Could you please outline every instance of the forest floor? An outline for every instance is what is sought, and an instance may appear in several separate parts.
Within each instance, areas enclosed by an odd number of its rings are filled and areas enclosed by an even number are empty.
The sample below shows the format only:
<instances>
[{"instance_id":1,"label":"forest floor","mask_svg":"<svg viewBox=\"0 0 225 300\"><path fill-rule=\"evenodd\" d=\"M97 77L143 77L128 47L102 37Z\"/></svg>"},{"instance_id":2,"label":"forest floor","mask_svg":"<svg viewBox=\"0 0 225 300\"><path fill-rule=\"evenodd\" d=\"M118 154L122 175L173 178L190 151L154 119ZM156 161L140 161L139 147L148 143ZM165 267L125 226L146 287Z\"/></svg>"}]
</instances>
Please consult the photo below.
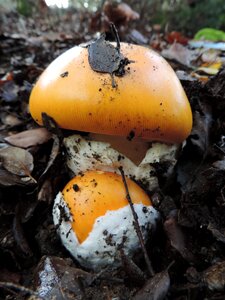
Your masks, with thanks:
<instances>
[{"instance_id":1,"label":"forest floor","mask_svg":"<svg viewBox=\"0 0 225 300\"><path fill-rule=\"evenodd\" d=\"M155 233L146 248L156 275L149 279L142 255L134 258L137 266L127 264L115 270L106 269L99 273L90 272L80 267L61 244L52 220L52 207L55 196L62 189L69 177L59 137L51 128L41 129L32 119L29 113L29 96L33 85L39 76L52 60L71 47L95 38L97 31L102 29L99 19L88 13L77 12L54 16L47 14L26 19L14 12L1 13L0 22L0 187L0 299L174 299L200 299L221 300L225 298L225 89L224 49L195 48L187 38L178 33L163 33L156 27L152 29L139 20L130 23L124 22L118 29L121 40L143 45L152 48L166 58L176 72L186 92L193 111L193 128L179 156L174 172L169 181L162 180L157 190L151 195L153 203L161 214L161 218ZM70 132L62 130L63 136L68 136Z\"/></svg>"}]
</instances>

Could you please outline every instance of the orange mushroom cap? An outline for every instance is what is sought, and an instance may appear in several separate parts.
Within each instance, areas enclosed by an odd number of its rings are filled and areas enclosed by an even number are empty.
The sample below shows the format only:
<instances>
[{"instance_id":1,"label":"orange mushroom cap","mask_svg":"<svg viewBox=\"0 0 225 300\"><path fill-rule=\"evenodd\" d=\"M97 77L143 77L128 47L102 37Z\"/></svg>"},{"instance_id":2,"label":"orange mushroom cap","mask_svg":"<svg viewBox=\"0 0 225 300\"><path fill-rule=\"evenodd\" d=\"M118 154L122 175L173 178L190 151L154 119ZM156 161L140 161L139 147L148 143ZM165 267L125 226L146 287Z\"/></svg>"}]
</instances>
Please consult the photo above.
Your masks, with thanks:
<instances>
[{"instance_id":1,"label":"orange mushroom cap","mask_svg":"<svg viewBox=\"0 0 225 300\"><path fill-rule=\"evenodd\" d=\"M157 141L169 143L179 143L186 139L192 129L192 114L189 102L177 76L165 59L155 52L143 46L121 43L121 54L133 62L126 67L125 76L115 77L117 87L113 89L110 74L93 71L88 61L88 49L78 46L67 51L52 62L40 77L33 89L30 98L30 112L35 121L42 125L42 112L46 113L54 119L61 128L112 135L127 136L133 136L152 141Z\"/></svg>"},{"instance_id":2,"label":"orange mushroom cap","mask_svg":"<svg viewBox=\"0 0 225 300\"><path fill-rule=\"evenodd\" d=\"M76 235L79 242L82 243L89 235L97 218L105 215L109 211L115 211L128 205L128 201L126 198L126 190L121 176L115 173L98 171L89 171L80 176L74 177L65 187L62 193L64 200L69 208L72 219L72 227ZM134 182L126 177L127 184L132 201L135 204L142 204L146 206L152 206L151 202L147 194Z\"/></svg>"}]
</instances>

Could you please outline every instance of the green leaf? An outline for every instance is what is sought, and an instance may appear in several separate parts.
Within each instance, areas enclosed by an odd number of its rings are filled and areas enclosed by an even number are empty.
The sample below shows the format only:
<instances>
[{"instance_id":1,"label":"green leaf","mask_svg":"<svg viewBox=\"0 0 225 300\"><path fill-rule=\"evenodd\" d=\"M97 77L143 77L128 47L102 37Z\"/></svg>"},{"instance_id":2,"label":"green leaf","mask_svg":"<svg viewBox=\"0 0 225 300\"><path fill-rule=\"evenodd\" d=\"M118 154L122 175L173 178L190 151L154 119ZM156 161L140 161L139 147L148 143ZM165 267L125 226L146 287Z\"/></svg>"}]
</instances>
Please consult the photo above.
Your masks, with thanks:
<instances>
[{"instance_id":1,"label":"green leaf","mask_svg":"<svg viewBox=\"0 0 225 300\"><path fill-rule=\"evenodd\" d=\"M201 40L218 41L225 41L225 32L223 31L211 28L203 28L196 33L194 37L195 40Z\"/></svg>"}]
</instances>

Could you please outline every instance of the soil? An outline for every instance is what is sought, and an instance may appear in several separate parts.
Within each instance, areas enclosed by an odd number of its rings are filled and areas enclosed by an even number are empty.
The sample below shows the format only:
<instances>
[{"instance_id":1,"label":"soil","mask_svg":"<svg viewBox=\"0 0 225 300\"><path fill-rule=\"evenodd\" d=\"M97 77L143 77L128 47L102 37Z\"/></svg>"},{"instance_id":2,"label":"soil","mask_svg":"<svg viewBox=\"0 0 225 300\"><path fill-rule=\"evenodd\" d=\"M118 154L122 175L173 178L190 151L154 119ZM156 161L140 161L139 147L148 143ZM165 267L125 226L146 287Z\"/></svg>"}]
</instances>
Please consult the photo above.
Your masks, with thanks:
<instances>
[{"instance_id":1,"label":"soil","mask_svg":"<svg viewBox=\"0 0 225 300\"><path fill-rule=\"evenodd\" d=\"M225 299L225 133L225 71L222 66L215 75L192 72L200 66L199 52L193 61L191 66L173 58L168 60L177 73L181 74L180 79L190 101L193 113L194 123L192 131L181 152L173 174L166 180L160 177L160 167L156 168L158 173L160 186L151 196L154 206L159 210L161 217L157 228L146 247L155 275L150 277L142 250L132 259L122 254L124 266L113 270L109 268L98 273L83 269L70 255L61 244L52 220L52 207L55 196L64 186L69 179L62 146L63 137L68 136L71 132L58 129L53 120L46 117L45 128L40 129L30 116L28 106L31 89L38 77L52 60L66 50L75 45L86 42L95 37L96 29L95 19L91 13L74 11L64 15L52 15L46 11L31 18L25 18L15 12L3 12L0 18L0 131L0 284L0 299L136 299L202 299ZM160 53L170 46L164 33L150 32L136 20L132 27L125 22L118 30L122 41L141 43L153 48ZM225 53L218 52L216 57L221 59ZM191 51L185 41L183 48ZM15 153L11 146L18 148ZM136 26L140 32L133 31ZM185 52L187 59L190 52ZM16 134L23 133L22 137Z\"/></svg>"}]
</instances>

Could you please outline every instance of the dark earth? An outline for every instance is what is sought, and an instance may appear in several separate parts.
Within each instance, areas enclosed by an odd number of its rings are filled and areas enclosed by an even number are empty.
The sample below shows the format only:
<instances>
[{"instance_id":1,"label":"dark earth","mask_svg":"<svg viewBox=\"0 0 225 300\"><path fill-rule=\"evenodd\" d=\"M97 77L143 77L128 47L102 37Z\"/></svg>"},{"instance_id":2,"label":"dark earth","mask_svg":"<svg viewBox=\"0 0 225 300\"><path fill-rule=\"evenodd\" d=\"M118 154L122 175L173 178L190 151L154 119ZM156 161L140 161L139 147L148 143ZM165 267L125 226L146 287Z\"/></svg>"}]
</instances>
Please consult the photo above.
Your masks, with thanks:
<instances>
[{"instance_id":1,"label":"dark earth","mask_svg":"<svg viewBox=\"0 0 225 300\"><path fill-rule=\"evenodd\" d=\"M190 101L193 112L194 122L193 129L179 157L173 175L166 180L160 177L161 167L156 165L160 183L159 189L150 195L154 205L161 212L161 218L156 231L146 246L146 250L154 271L150 276L142 250L131 260L121 251L123 266L115 270L109 269L96 273L85 270L71 257L61 244L52 220L52 207L55 196L64 186L69 179L62 144L63 137L68 136L71 132L58 129L54 121L44 116L45 125L42 129L33 121L29 113L28 102L32 86L38 77L51 61L63 52L75 45L88 42L96 37L95 32L106 30L92 13L75 11L65 14L52 16L47 10L30 18L26 18L14 12L1 11L0 20L0 204L0 299L130 299L138 300L153 299L174 299L172 300L201 299L219 300L225 299L225 70L222 63L215 73L199 70L207 58L207 51L193 49L187 43L187 39L177 33L166 34L157 30L149 32L148 28L137 20L130 22L128 18L123 22L116 24L121 40L145 45L154 49L166 57L178 75ZM224 56L224 51L216 51L213 56L222 60ZM108 30L107 38L111 37Z\"/></svg>"}]
</instances>

